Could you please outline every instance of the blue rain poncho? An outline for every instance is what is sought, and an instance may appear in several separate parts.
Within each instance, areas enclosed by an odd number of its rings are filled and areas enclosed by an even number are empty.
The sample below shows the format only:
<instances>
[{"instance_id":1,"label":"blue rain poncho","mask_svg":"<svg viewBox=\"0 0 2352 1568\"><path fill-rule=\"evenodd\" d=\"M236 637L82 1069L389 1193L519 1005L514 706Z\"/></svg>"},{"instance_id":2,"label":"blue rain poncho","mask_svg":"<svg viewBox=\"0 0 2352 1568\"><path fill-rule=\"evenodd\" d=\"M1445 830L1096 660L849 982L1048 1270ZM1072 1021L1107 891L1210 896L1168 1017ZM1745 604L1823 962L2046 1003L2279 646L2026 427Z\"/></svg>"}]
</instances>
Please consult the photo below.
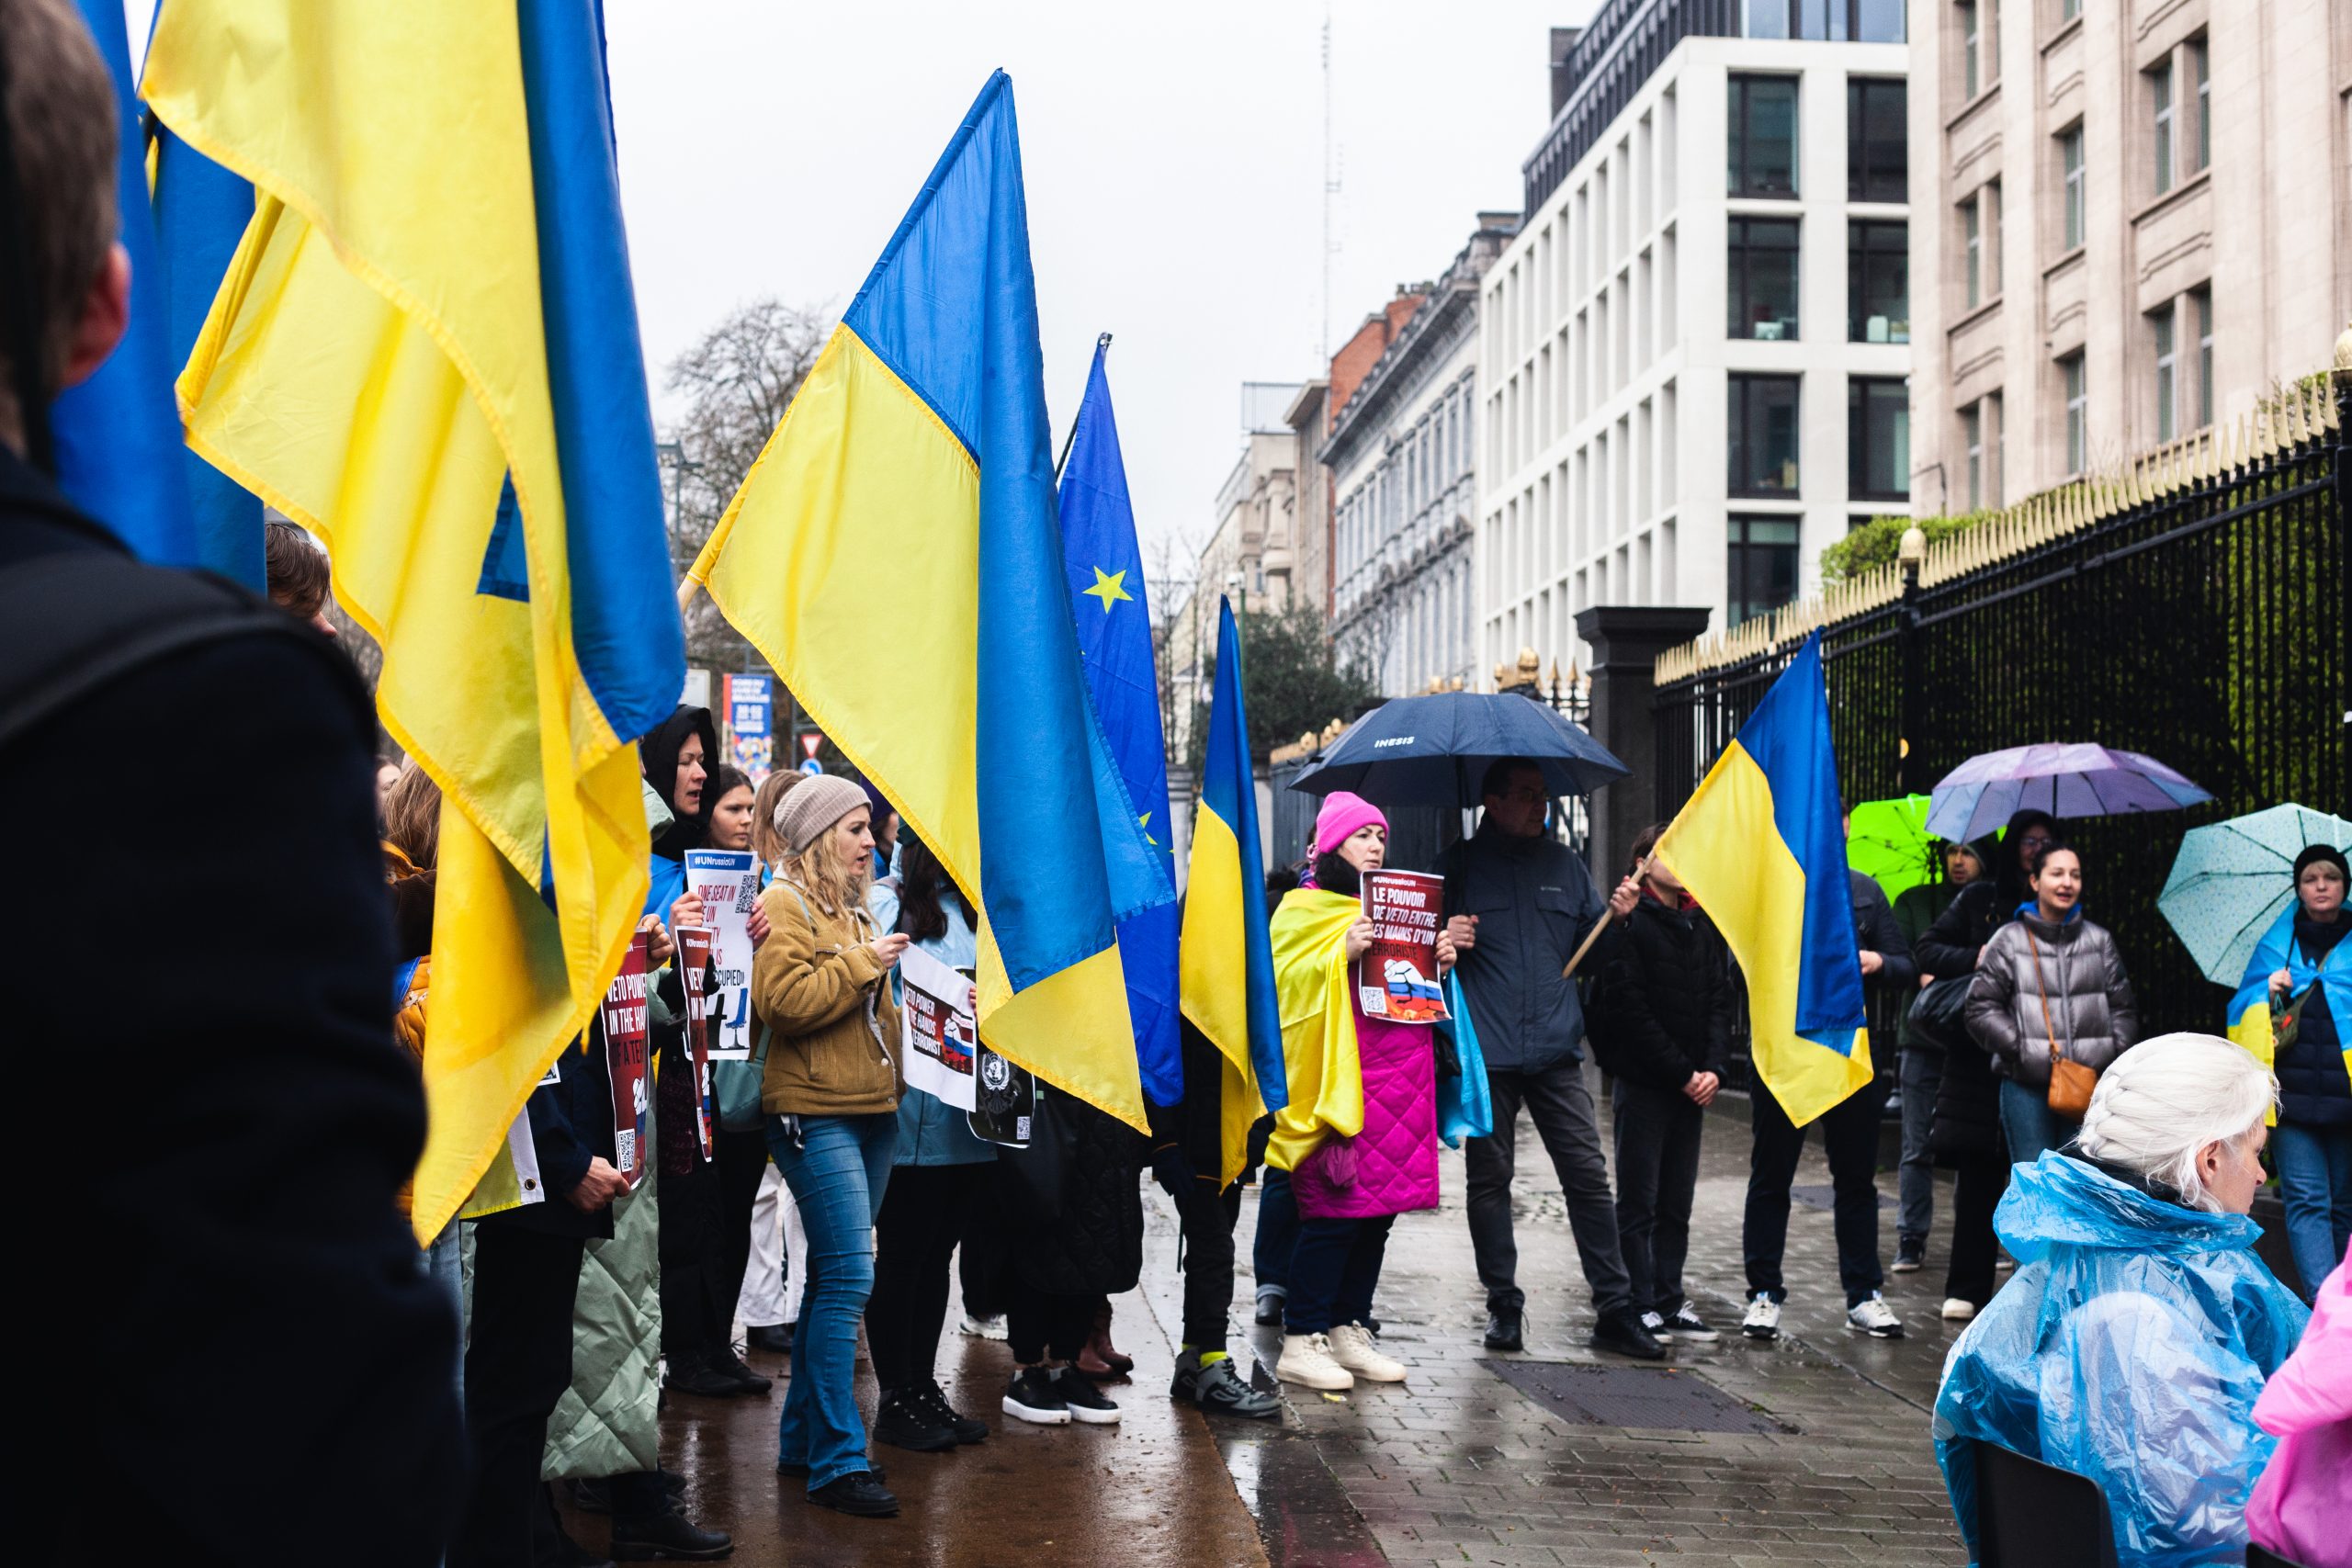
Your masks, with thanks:
<instances>
[{"instance_id":1,"label":"blue rain poncho","mask_svg":"<svg viewBox=\"0 0 2352 1568\"><path fill-rule=\"evenodd\" d=\"M2122 1566L2243 1562L2245 1503L2277 1441L2254 1424L2251 1410L2267 1378L2295 1348L2310 1313L2252 1251L2260 1228L2246 1216L2202 1213L2156 1196L2055 1150L2017 1169L1995 1216L1996 1231L2019 1267L1957 1341L1947 1359L1932 1427L1957 1519L1975 1558L1976 1472L1971 1439L1984 1439L2095 1481L2107 1495Z\"/></svg>"}]
</instances>

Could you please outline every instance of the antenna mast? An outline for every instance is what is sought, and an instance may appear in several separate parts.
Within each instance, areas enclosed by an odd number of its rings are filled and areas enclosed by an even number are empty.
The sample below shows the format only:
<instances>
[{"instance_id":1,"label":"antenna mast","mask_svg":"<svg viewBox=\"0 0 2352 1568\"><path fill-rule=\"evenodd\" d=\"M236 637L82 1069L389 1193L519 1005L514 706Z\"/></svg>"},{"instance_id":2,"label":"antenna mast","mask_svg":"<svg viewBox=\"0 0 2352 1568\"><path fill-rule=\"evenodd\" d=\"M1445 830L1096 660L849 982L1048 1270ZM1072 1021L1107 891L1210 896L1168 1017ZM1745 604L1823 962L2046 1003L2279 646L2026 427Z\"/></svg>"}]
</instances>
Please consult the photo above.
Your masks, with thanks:
<instances>
[{"instance_id":1,"label":"antenna mast","mask_svg":"<svg viewBox=\"0 0 2352 1568\"><path fill-rule=\"evenodd\" d=\"M1332 130L1332 27L1330 0L1326 0L1321 32L1323 167L1321 286L1321 307L1317 357L1318 365L1328 367L1329 360L1332 259L1336 247L1333 233L1334 198L1340 189Z\"/></svg>"}]
</instances>

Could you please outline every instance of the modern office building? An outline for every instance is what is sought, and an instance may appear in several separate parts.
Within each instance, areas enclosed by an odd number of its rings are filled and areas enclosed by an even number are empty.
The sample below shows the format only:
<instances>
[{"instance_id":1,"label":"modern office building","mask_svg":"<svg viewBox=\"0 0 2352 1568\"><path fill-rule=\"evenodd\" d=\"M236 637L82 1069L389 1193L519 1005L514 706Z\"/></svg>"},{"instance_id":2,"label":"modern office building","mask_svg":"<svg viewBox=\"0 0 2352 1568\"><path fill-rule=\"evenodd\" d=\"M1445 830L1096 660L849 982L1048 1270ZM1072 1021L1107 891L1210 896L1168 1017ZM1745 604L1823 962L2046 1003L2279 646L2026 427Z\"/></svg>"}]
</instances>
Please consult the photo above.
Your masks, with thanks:
<instances>
[{"instance_id":1,"label":"modern office building","mask_svg":"<svg viewBox=\"0 0 2352 1568\"><path fill-rule=\"evenodd\" d=\"M1907 509L1910 335L1905 23L1900 0L1608 0L1588 28L1553 32L1552 122L1524 166L1525 216L1515 238L1485 275L1479 316L1478 587L1482 669L1514 660L1521 648L1583 661L1572 618L1588 605L1709 605L1718 629L1781 604L1812 586L1818 552L1859 521Z\"/></svg>"},{"instance_id":2,"label":"modern office building","mask_svg":"<svg viewBox=\"0 0 2352 1568\"><path fill-rule=\"evenodd\" d=\"M1476 515L1475 448L1479 282L1517 231L1517 214L1483 213L1466 244L1437 282L1414 290L1422 298L1337 414L1318 457L1330 472L1334 504L1332 629L1341 658L1370 668L1386 695L1425 690L1430 679L1475 678L1476 593L1472 566Z\"/></svg>"},{"instance_id":3,"label":"modern office building","mask_svg":"<svg viewBox=\"0 0 2352 1568\"><path fill-rule=\"evenodd\" d=\"M2248 410L2278 383L2325 367L2352 305L2352 5L2339 0L1922 0L1914 6L1913 82L1916 426L1911 465L1914 509L1927 514L1998 506Z\"/></svg>"}]
</instances>

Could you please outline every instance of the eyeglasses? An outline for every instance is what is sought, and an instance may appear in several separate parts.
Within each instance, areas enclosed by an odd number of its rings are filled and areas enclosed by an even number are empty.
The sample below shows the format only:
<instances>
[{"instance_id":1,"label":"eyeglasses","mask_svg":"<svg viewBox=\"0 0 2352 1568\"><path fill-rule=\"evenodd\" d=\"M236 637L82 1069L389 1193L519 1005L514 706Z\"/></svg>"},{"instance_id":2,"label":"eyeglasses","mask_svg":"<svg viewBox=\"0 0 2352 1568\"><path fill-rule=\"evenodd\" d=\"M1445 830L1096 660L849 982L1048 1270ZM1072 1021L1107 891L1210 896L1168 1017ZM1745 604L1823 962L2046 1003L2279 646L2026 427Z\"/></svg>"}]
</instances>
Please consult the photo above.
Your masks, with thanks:
<instances>
[{"instance_id":1,"label":"eyeglasses","mask_svg":"<svg viewBox=\"0 0 2352 1568\"><path fill-rule=\"evenodd\" d=\"M1526 805L1543 804L1548 797L1539 786L1521 786L1502 792L1499 797L1509 803Z\"/></svg>"}]
</instances>

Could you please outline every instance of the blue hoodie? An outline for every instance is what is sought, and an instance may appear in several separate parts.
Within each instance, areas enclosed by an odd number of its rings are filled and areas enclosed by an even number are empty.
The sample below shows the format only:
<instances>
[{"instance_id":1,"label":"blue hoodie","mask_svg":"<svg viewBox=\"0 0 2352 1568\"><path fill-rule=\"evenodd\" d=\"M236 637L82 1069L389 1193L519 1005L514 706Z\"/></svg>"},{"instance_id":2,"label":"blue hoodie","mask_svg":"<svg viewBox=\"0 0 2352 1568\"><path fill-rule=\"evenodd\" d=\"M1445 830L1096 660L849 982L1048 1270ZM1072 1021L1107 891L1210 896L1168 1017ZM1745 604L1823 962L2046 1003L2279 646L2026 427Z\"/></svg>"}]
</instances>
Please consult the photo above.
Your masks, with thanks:
<instances>
[{"instance_id":1,"label":"blue hoodie","mask_svg":"<svg viewBox=\"0 0 2352 1568\"><path fill-rule=\"evenodd\" d=\"M2095 1481L2109 1498L2122 1566L2243 1562L2245 1503L2277 1441L2253 1424L2252 1409L2264 1383L2297 1345L2310 1313L2252 1251L2260 1229L2249 1217L2194 1211L2111 1176L2082 1159L2053 1151L2018 1168L1996 1214L1996 1232L2019 1265L2012 1279L1961 1336L1948 1357L1932 1427L1958 1523L1975 1554L1976 1478L1972 1439L1984 1439Z\"/></svg>"}]
</instances>

